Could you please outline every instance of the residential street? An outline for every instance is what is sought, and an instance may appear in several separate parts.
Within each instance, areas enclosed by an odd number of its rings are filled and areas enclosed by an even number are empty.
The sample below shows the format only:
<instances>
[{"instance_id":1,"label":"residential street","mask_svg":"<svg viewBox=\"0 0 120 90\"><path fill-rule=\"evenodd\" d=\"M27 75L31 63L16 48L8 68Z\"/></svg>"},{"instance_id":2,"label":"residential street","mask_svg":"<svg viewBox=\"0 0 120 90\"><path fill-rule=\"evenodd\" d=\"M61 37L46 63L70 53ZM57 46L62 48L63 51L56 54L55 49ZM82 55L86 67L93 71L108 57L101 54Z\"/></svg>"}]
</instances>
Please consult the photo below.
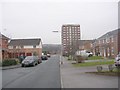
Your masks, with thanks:
<instances>
[{"instance_id":1,"label":"residential street","mask_svg":"<svg viewBox=\"0 0 120 90\"><path fill-rule=\"evenodd\" d=\"M112 76L107 76L99 75L84 73L87 72L96 71L96 66L88 67L73 67L71 63L72 63L72 61L68 61L64 58L62 58L63 62L63 65L61 65L61 69L62 81L62 85L63 83L62 87L65 88L118 88L118 77Z\"/></svg>"},{"instance_id":2,"label":"residential street","mask_svg":"<svg viewBox=\"0 0 120 90\"><path fill-rule=\"evenodd\" d=\"M96 71L96 67L80 67L76 68L72 66L71 61L68 61L64 58L62 58L63 62L63 64L61 64L61 68L60 70L59 63L60 57L55 55L56 56L53 56L46 61L42 61L44 62L34 67L29 67L21 68L23 67L13 69L3 70L2 75L3 75L2 79L3 88L118 88L118 77L112 76L107 76L91 74L86 73L84 72ZM61 80L62 78L62 82Z\"/></svg>"},{"instance_id":3,"label":"residential street","mask_svg":"<svg viewBox=\"0 0 120 90\"><path fill-rule=\"evenodd\" d=\"M3 81L2 79L3 88L59 88L61 87L60 76L59 60L59 56L52 56L52 57L45 61L44 61L40 64L34 67L29 67L21 68L23 67L13 69L5 70L3 70L2 75L3 75L2 77Z\"/></svg>"}]
</instances>

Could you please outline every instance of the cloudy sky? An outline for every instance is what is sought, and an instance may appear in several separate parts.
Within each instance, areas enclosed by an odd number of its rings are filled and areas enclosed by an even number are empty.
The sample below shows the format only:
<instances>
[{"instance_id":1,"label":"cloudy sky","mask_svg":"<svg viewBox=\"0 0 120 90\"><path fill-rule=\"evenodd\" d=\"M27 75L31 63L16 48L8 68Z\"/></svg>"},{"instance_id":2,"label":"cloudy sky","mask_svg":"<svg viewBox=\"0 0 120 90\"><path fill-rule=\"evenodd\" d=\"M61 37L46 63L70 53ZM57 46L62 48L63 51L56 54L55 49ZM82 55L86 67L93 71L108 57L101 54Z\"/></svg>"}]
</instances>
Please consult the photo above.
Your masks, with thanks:
<instances>
[{"instance_id":1,"label":"cloudy sky","mask_svg":"<svg viewBox=\"0 0 120 90\"><path fill-rule=\"evenodd\" d=\"M61 26L64 24L80 24L81 34L81 39L94 39L99 37L107 32L114 30L118 28L118 0L72 0L24 0L5 0L0 2L0 12L1 10L0 17L0 31L4 34L12 38L41 38L43 43L51 44L60 43L61 43ZM57 33L53 33L54 29L60 31Z\"/></svg>"}]
</instances>

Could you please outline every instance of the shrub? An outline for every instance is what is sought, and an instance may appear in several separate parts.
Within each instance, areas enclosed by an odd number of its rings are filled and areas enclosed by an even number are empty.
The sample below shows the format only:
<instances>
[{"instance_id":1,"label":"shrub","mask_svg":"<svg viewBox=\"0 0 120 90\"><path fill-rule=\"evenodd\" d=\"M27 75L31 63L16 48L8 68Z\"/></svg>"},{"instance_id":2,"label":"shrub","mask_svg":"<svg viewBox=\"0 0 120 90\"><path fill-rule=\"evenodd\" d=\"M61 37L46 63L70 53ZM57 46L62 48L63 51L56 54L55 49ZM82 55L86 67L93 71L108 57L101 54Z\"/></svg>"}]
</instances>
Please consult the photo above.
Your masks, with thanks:
<instances>
[{"instance_id":1,"label":"shrub","mask_svg":"<svg viewBox=\"0 0 120 90\"><path fill-rule=\"evenodd\" d=\"M98 72L102 72L103 67L101 66L97 66L97 70Z\"/></svg>"},{"instance_id":2,"label":"shrub","mask_svg":"<svg viewBox=\"0 0 120 90\"><path fill-rule=\"evenodd\" d=\"M2 66L9 66L19 64L19 60L17 59L4 59L2 62Z\"/></svg>"}]
</instances>

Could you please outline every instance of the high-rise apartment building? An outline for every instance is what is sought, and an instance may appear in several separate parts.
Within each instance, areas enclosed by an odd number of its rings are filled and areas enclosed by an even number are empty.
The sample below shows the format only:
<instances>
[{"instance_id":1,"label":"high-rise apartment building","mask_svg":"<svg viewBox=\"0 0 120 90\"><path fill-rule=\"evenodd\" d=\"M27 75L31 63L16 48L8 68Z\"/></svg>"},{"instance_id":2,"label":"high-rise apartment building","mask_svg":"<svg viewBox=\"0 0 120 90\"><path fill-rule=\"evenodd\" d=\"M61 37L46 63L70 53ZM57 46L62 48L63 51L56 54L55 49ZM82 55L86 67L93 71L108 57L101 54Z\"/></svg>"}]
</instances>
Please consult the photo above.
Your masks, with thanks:
<instances>
[{"instance_id":1,"label":"high-rise apartment building","mask_svg":"<svg viewBox=\"0 0 120 90\"><path fill-rule=\"evenodd\" d=\"M67 54L71 54L75 53L75 52L79 47L78 43L79 45L80 36L80 25L74 24L65 24L67 25L63 25L62 28L62 45L63 49L61 50L63 50L63 54L66 55Z\"/></svg>"}]
</instances>

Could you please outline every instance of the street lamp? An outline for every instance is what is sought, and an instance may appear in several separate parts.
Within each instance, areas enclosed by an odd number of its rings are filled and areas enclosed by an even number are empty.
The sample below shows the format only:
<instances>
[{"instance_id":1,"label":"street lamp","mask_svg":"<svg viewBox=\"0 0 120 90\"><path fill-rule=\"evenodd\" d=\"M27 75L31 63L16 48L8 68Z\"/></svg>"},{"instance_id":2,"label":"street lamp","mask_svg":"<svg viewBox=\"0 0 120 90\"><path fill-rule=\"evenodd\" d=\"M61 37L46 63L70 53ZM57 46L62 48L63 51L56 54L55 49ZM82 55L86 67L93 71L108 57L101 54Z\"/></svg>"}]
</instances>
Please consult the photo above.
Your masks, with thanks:
<instances>
[{"instance_id":1,"label":"street lamp","mask_svg":"<svg viewBox=\"0 0 120 90\"><path fill-rule=\"evenodd\" d=\"M55 33L61 32L59 31L51 31Z\"/></svg>"},{"instance_id":2,"label":"street lamp","mask_svg":"<svg viewBox=\"0 0 120 90\"><path fill-rule=\"evenodd\" d=\"M61 54L60 59L60 63L63 64L62 57L62 40L61 43ZM60 33L62 31L55 30L51 32L55 33Z\"/></svg>"}]
</instances>

